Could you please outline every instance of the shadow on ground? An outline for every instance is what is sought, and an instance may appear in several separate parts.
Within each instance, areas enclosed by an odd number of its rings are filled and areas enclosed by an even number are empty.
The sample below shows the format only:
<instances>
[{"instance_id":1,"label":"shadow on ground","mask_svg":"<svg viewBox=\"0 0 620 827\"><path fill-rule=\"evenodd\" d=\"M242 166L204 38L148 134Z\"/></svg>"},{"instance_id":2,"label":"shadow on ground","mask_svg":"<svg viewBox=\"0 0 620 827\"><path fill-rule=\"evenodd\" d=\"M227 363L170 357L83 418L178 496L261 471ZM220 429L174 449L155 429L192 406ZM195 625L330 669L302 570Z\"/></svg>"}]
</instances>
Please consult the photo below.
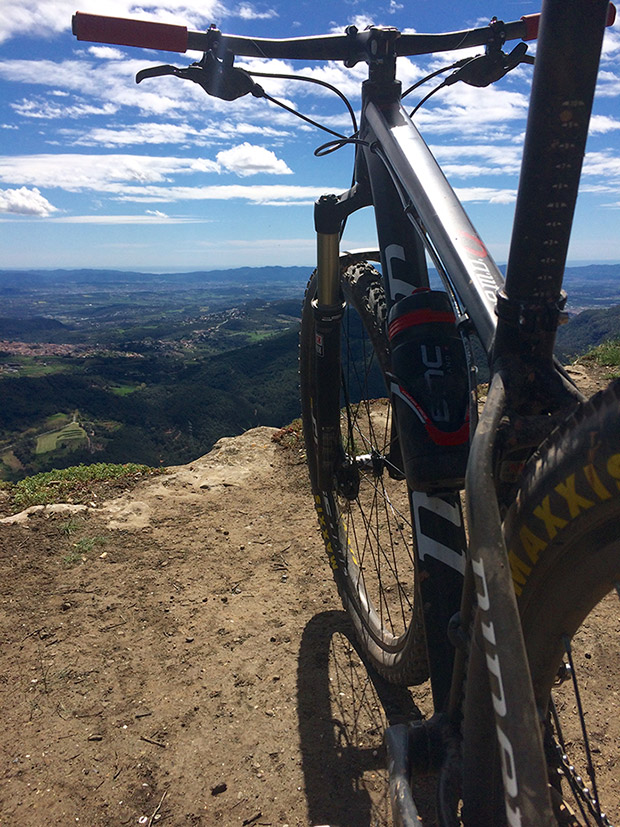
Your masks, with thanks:
<instances>
[{"instance_id":1,"label":"shadow on ground","mask_svg":"<svg viewBox=\"0 0 620 827\"><path fill-rule=\"evenodd\" d=\"M347 615L340 611L327 611L314 616L306 626L302 637L298 661L297 694L300 742L309 824L344 827L372 825L378 827L391 824L385 749L382 737L386 726L397 722L419 720L422 716L409 690L390 685L364 660ZM423 801L418 803L421 813L425 810L432 814L432 806Z\"/></svg>"}]
</instances>

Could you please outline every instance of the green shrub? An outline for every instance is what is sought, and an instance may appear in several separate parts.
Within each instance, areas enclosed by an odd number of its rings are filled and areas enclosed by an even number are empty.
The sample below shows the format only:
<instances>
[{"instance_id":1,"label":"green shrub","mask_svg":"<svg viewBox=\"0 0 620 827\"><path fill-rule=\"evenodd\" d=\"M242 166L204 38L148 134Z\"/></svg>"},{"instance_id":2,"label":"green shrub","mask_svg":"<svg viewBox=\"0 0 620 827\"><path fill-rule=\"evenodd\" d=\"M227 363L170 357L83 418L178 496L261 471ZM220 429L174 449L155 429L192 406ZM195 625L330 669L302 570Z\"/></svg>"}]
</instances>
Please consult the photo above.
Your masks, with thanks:
<instances>
[{"instance_id":1,"label":"green shrub","mask_svg":"<svg viewBox=\"0 0 620 827\"><path fill-rule=\"evenodd\" d=\"M608 367L619 368L620 364L620 340L616 339L611 339L602 343L586 353L584 358L592 360L597 364L603 367ZM616 369L606 374L606 379L614 379L620 377L620 369Z\"/></svg>"},{"instance_id":2,"label":"green shrub","mask_svg":"<svg viewBox=\"0 0 620 827\"><path fill-rule=\"evenodd\" d=\"M40 473L23 479L12 485L11 490L14 505L21 508L26 508L32 505L43 505L63 501L80 502L92 499L93 484L102 482L147 476L164 472L163 470L133 463L120 464L96 463L89 465L81 465Z\"/></svg>"}]
</instances>

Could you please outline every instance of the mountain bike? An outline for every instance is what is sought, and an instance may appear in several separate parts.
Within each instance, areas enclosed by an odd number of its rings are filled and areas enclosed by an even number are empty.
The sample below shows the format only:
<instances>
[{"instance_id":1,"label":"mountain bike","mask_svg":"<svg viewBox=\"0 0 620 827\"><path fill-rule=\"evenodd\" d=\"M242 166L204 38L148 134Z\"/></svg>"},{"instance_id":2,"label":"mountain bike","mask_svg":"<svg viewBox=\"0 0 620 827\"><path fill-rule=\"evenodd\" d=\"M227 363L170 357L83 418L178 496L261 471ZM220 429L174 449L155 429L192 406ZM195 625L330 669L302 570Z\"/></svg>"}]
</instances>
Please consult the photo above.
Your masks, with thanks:
<instances>
[{"instance_id":1,"label":"mountain bike","mask_svg":"<svg viewBox=\"0 0 620 827\"><path fill-rule=\"evenodd\" d=\"M542 13L506 23L494 18L487 27L435 35L405 34L389 28L347 29L343 35L275 40L228 36L213 27L203 34L178 26L75 14L72 27L78 39L175 51L200 50L202 58L186 68L167 65L142 70L136 80L171 74L200 84L209 94L231 101L247 93L280 105L254 79L258 74L234 65L236 56L367 63L359 125L350 103L351 134L335 133L317 154L355 145L353 184L345 193L324 195L316 202L317 264L303 303L300 340L301 401L310 479L321 531L338 589L370 664L390 681L409 686L430 679L435 714L427 722L388 729L395 819L401 824L421 824L407 781L407 772L436 771L438 820L441 825L607 825L620 818L612 787L605 802L598 801L601 772L613 770L620 745L582 704L582 688L592 678L573 650L583 632L592 634L599 606L615 624L609 668L600 685L609 719L617 718L618 615L613 593L620 593L620 384L586 401L553 356L556 328L565 316L562 283L605 25L612 24L616 10L604 0L546 0ZM396 77L397 58L483 46L485 50L446 66L447 77L430 93L459 82L485 87L523 63L532 63L525 41L538 39L521 175L505 279L466 214L402 102L406 95ZM346 218L365 206L375 209L378 251L339 253ZM490 369L488 395L478 416L478 364ZM521 41L508 53L503 49L510 40Z\"/></svg>"}]
</instances>

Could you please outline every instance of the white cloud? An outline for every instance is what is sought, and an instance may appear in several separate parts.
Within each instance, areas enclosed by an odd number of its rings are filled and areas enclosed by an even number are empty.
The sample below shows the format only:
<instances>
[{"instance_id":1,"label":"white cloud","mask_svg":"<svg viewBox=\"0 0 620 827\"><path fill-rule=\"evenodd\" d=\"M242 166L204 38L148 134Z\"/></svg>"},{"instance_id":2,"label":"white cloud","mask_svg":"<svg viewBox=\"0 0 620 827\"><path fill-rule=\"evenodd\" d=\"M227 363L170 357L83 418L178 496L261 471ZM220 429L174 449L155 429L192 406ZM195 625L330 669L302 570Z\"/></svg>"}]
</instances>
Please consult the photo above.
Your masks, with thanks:
<instances>
[{"instance_id":1,"label":"white cloud","mask_svg":"<svg viewBox=\"0 0 620 827\"><path fill-rule=\"evenodd\" d=\"M59 188L71 192L95 191L111 194L117 197L128 196L123 200L176 200L180 197L193 199L191 192L205 190L200 187L179 187L174 182L177 176L197 175L229 171L244 175L262 172L280 174L290 173L287 165L268 150L248 144L243 144L221 154L223 159L193 158L118 154L100 155L72 154L48 154L17 156L0 156L0 182L44 188ZM260 201L272 196L260 196Z\"/></svg>"},{"instance_id":2,"label":"white cloud","mask_svg":"<svg viewBox=\"0 0 620 827\"><path fill-rule=\"evenodd\" d=\"M620 120L609 116L601 115L592 115L590 122L590 129L589 127L590 134L603 134L620 129Z\"/></svg>"},{"instance_id":3,"label":"white cloud","mask_svg":"<svg viewBox=\"0 0 620 827\"><path fill-rule=\"evenodd\" d=\"M213 119L219 116L221 120L240 122L274 128L280 125L288 129L299 122L293 116L249 95L232 102L210 97L196 84L185 82L174 77L163 77L147 80L138 86L135 82L135 73L149 65L148 60L129 57L121 61L109 60L102 63L89 59L85 54L81 60L52 61L48 60L0 60L0 78L10 81L54 88L54 95L60 88L77 96L77 105L84 105L84 100L94 106L113 106L117 111L123 108L144 117L167 117L175 120L190 117L204 125L205 114ZM264 84L274 94L287 102L285 93L291 83L275 81ZM58 102L54 101L48 112L56 114ZM187 58L181 58L178 63L187 62ZM299 94L301 84L294 87ZM39 98L35 98L39 107Z\"/></svg>"},{"instance_id":4,"label":"white cloud","mask_svg":"<svg viewBox=\"0 0 620 827\"><path fill-rule=\"evenodd\" d=\"M476 187L462 188L456 187L455 192L458 198L463 202L502 204L511 204L515 202L517 193L516 189L497 189L482 187Z\"/></svg>"},{"instance_id":5,"label":"white cloud","mask_svg":"<svg viewBox=\"0 0 620 827\"><path fill-rule=\"evenodd\" d=\"M217 162L227 171L236 173L238 176L245 177L260 173L277 174L292 174L292 171L283 160L277 158L275 153L263 147L256 146L244 141L244 143L219 152L216 157Z\"/></svg>"},{"instance_id":6,"label":"white cloud","mask_svg":"<svg viewBox=\"0 0 620 827\"><path fill-rule=\"evenodd\" d=\"M219 166L209 159L193 158L159 157L114 154L104 155L55 154L43 154L27 156L0 156L0 181L51 188L57 187L72 192L91 190L115 193L121 192L130 183L152 184L169 183L173 176L202 172L219 172Z\"/></svg>"},{"instance_id":7,"label":"white cloud","mask_svg":"<svg viewBox=\"0 0 620 827\"><path fill-rule=\"evenodd\" d=\"M145 214L131 215L80 215L49 218L50 223L72 224L111 225L146 225L163 224L210 223L207 219L183 217L171 217L158 210L146 210Z\"/></svg>"},{"instance_id":8,"label":"white cloud","mask_svg":"<svg viewBox=\"0 0 620 827\"><path fill-rule=\"evenodd\" d=\"M103 101L116 107L129 106L148 114L170 114L195 107L195 102L187 88L191 84L183 84L170 78L160 78L151 92L147 87L138 87L135 82L135 73L144 66L146 61L126 59L122 61L108 61L101 66L82 60L68 60L56 62L47 60L9 60L0 62L0 77L10 81L49 86L74 92L90 101Z\"/></svg>"},{"instance_id":9,"label":"white cloud","mask_svg":"<svg viewBox=\"0 0 620 827\"><path fill-rule=\"evenodd\" d=\"M583 175L588 176L592 178L599 177L603 183L599 185L599 191L618 191L618 184L620 181L620 157L614 155L609 151L591 151L586 154L583 167ZM614 188L609 190L610 185Z\"/></svg>"},{"instance_id":10,"label":"white cloud","mask_svg":"<svg viewBox=\"0 0 620 827\"><path fill-rule=\"evenodd\" d=\"M242 3L233 10L232 14L246 20L267 19L271 19L278 16L277 12L272 9L262 12L258 11L250 3Z\"/></svg>"},{"instance_id":11,"label":"white cloud","mask_svg":"<svg viewBox=\"0 0 620 827\"><path fill-rule=\"evenodd\" d=\"M213 21L229 17L239 17L246 20L269 19L277 16L277 12L270 8L257 9L254 4L245 1L231 8L217 0L157 0L144 4L136 0L80 0L79 7L82 12L118 17L146 19L186 26L195 30L205 30ZM30 35L40 37L48 37L70 29L72 16L76 9L75 0L3 0L0 18L0 43L14 36Z\"/></svg>"},{"instance_id":12,"label":"white cloud","mask_svg":"<svg viewBox=\"0 0 620 827\"><path fill-rule=\"evenodd\" d=\"M505 139L507 133L514 131L514 121L525 121L530 100L526 94L495 87L480 89L460 84L457 89L450 87L440 92L429 107L424 107L416 114L415 119L421 126L422 132L476 135L495 142Z\"/></svg>"},{"instance_id":13,"label":"white cloud","mask_svg":"<svg viewBox=\"0 0 620 827\"><path fill-rule=\"evenodd\" d=\"M620 53L620 22L617 22L613 28L608 28L605 33L601 58L602 66L609 62L616 61L618 56Z\"/></svg>"},{"instance_id":14,"label":"white cloud","mask_svg":"<svg viewBox=\"0 0 620 827\"><path fill-rule=\"evenodd\" d=\"M163 203L171 201L184 201L239 200L256 205L285 205L289 206L306 205L312 202L323 193L335 190L333 186L258 185L250 186L240 185L222 185L189 187L185 186L156 186L146 185L142 187L128 186L119 187L118 201L140 203Z\"/></svg>"},{"instance_id":15,"label":"white cloud","mask_svg":"<svg viewBox=\"0 0 620 827\"><path fill-rule=\"evenodd\" d=\"M57 211L57 208L52 205L40 192L37 188L29 189L25 187L17 189L0 190L0 213L4 213L45 217Z\"/></svg>"},{"instance_id":16,"label":"white cloud","mask_svg":"<svg viewBox=\"0 0 620 827\"><path fill-rule=\"evenodd\" d=\"M93 128L85 132L73 129L61 131L70 141L73 145L82 146L97 146L116 147L151 144L175 144L199 143L200 132L186 124L146 122L130 126L114 128ZM203 139L202 143L208 142Z\"/></svg>"},{"instance_id":17,"label":"white cloud","mask_svg":"<svg viewBox=\"0 0 620 827\"><path fill-rule=\"evenodd\" d=\"M375 25L377 21L375 20L367 14L362 13L355 15L344 25L336 25L331 28L331 33L342 34L348 25L355 25L359 31L363 31L368 27Z\"/></svg>"},{"instance_id":18,"label":"white cloud","mask_svg":"<svg viewBox=\"0 0 620 827\"><path fill-rule=\"evenodd\" d=\"M107 46L93 46L88 49L88 52L98 59L109 60L125 59L125 54L119 49Z\"/></svg>"},{"instance_id":19,"label":"white cloud","mask_svg":"<svg viewBox=\"0 0 620 827\"><path fill-rule=\"evenodd\" d=\"M514 175L520 172L522 150L521 146L485 144L473 144L469 145L435 145L431 147L434 154L448 177L462 178L486 175Z\"/></svg>"},{"instance_id":20,"label":"white cloud","mask_svg":"<svg viewBox=\"0 0 620 827\"><path fill-rule=\"evenodd\" d=\"M112 115L118 110L114 104L108 103L99 106L83 103L68 105L47 101L43 98L35 99L24 99L10 104L11 108L20 116L36 119L48 119L80 118L90 115Z\"/></svg>"},{"instance_id":21,"label":"white cloud","mask_svg":"<svg viewBox=\"0 0 620 827\"><path fill-rule=\"evenodd\" d=\"M615 97L620 95L620 76L614 72L605 70L602 69L599 73L597 82L596 95L599 97Z\"/></svg>"},{"instance_id":22,"label":"white cloud","mask_svg":"<svg viewBox=\"0 0 620 827\"><path fill-rule=\"evenodd\" d=\"M92 128L87 130L73 128L60 130L65 141L75 146L94 146L117 147L150 144L178 144L204 147L246 135L259 135L268 139L288 137L289 131L256 124L221 121L207 121L203 128L196 128L187 123L160 123L147 121L130 125L120 125L113 127Z\"/></svg>"}]
</instances>

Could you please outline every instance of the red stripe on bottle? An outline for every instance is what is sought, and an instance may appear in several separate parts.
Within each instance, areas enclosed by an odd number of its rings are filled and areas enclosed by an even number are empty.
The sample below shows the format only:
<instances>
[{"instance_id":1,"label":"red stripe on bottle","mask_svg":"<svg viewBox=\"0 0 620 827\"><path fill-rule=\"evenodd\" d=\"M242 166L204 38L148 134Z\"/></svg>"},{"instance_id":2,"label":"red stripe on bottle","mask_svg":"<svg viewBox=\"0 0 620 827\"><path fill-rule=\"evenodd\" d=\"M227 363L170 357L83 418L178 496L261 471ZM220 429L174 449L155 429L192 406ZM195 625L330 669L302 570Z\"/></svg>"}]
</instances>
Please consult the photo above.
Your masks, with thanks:
<instances>
[{"instance_id":1,"label":"red stripe on bottle","mask_svg":"<svg viewBox=\"0 0 620 827\"><path fill-rule=\"evenodd\" d=\"M455 317L453 313L449 311L438 311L427 309L422 309L407 313L395 319L390 323L388 331L389 339L393 338L407 328L418 325L430 323L440 323L455 324Z\"/></svg>"},{"instance_id":2,"label":"red stripe on bottle","mask_svg":"<svg viewBox=\"0 0 620 827\"><path fill-rule=\"evenodd\" d=\"M466 414L466 421L460 428L455 431L449 432L442 431L434 425L424 410L411 395L402 386L398 386L400 390L421 418L428 435L435 444L445 446L454 446L463 444L467 442L469 438L469 413Z\"/></svg>"}]
</instances>

